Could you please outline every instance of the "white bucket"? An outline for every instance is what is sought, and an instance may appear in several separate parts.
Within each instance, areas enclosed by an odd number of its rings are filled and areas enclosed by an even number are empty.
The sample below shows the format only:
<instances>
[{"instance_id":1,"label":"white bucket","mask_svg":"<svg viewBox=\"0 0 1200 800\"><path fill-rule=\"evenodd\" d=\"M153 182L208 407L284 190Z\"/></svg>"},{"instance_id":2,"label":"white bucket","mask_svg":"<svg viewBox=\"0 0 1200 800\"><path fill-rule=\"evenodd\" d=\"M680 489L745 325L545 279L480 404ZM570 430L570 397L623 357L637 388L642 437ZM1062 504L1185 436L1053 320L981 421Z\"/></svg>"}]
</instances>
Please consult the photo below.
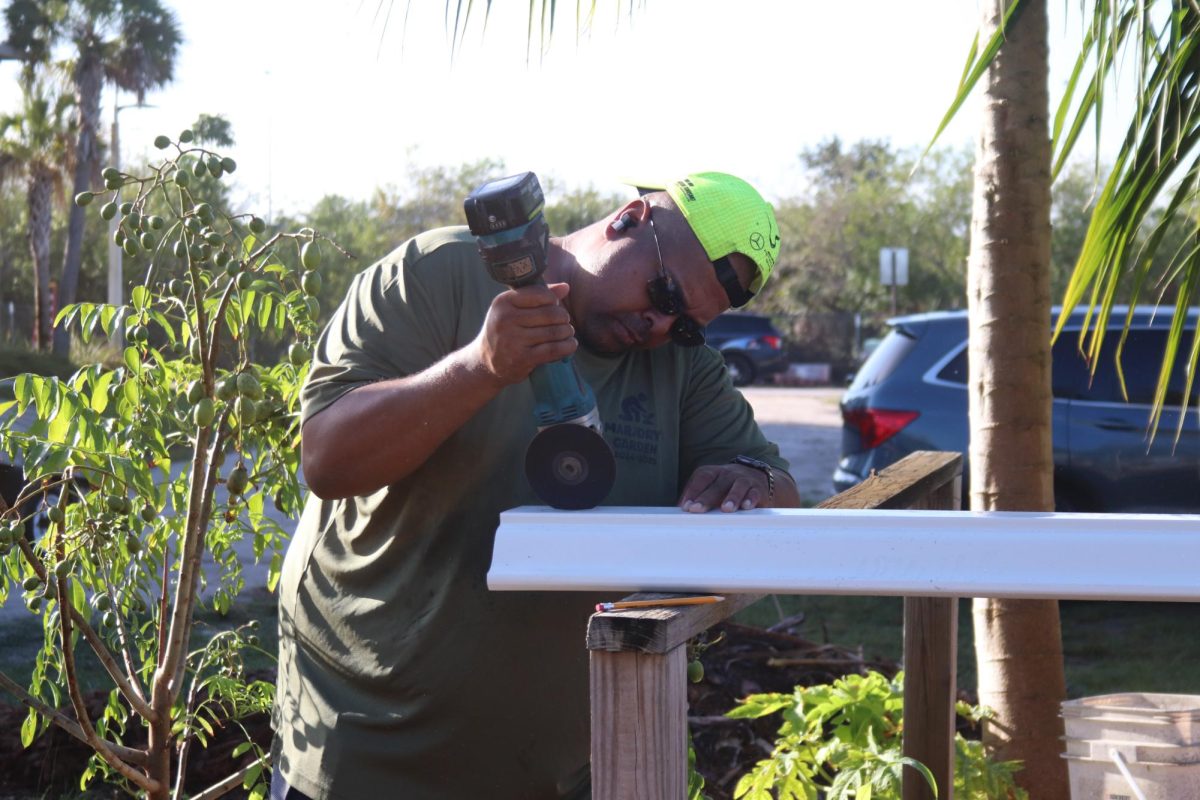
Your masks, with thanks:
<instances>
[{"instance_id":1,"label":"white bucket","mask_svg":"<svg viewBox=\"0 0 1200 800\"><path fill-rule=\"evenodd\" d=\"M1200 696L1130 693L1083 698L1063 703L1062 710L1066 731L1066 748L1072 800L1182 800L1200 797Z\"/></svg>"}]
</instances>

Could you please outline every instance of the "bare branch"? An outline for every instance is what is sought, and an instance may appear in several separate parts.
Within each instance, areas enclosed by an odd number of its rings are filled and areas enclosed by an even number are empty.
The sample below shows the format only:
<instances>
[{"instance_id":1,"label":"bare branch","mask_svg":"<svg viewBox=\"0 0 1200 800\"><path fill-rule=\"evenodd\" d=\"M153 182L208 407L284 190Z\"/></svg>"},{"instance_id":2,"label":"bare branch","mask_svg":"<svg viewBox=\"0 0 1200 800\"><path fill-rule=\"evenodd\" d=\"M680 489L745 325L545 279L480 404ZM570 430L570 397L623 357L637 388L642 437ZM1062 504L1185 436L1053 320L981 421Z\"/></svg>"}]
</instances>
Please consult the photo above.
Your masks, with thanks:
<instances>
[{"instance_id":1,"label":"bare branch","mask_svg":"<svg viewBox=\"0 0 1200 800\"><path fill-rule=\"evenodd\" d=\"M160 783L134 768L116 754L105 740L101 739L95 731L88 716L85 704L79 685L71 639L71 614L60 614L60 628L62 652L68 690L79 726L87 743L111 766L124 777L150 794L157 793L161 788ZM58 587L60 595L66 591L66 581L60 577Z\"/></svg>"},{"instance_id":2,"label":"bare branch","mask_svg":"<svg viewBox=\"0 0 1200 800\"><path fill-rule=\"evenodd\" d=\"M29 693L5 674L0 671L0 686L15 696L25 706L33 709L79 741L86 744L90 744L78 723L58 710L50 707ZM141 766L147 763L147 755L145 751L127 747L107 740L102 740L111 751L124 761Z\"/></svg>"}]
</instances>

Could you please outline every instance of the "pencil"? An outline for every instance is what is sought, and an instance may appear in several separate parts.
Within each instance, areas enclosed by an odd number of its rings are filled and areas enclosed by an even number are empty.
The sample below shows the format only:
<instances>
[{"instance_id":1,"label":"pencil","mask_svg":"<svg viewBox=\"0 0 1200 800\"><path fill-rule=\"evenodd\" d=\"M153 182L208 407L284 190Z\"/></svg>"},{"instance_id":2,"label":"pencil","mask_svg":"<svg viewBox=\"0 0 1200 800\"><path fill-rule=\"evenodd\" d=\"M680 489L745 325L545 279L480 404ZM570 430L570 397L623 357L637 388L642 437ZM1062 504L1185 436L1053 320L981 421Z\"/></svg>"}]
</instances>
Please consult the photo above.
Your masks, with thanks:
<instances>
[{"instance_id":1,"label":"pencil","mask_svg":"<svg viewBox=\"0 0 1200 800\"><path fill-rule=\"evenodd\" d=\"M654 599L622 601L599 603L595 607L598 612L635 608L665 606L679 606L709 604L720 602L724 600L724 596L714 595L674 597Z\"/></svg>"}]
</instances>

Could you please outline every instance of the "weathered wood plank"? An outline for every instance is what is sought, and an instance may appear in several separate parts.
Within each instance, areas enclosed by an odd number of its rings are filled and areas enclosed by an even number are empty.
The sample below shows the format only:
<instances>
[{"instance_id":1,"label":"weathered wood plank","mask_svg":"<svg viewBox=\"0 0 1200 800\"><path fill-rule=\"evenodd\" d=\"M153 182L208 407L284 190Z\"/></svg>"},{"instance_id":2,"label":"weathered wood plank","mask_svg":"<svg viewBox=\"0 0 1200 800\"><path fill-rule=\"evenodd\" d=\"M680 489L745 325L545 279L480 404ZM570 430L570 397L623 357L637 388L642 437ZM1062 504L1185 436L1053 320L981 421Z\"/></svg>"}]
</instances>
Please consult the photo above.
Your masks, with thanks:
<instances>
[{"instance_id":1,"label":"weathered wood plank","mask_svg":"<svg viewBox=\"0 0 1200 800\"><path fill-rule=\"evenodd\" d=\"M928 766L937 786L937 794L915 770L905 770L901 796L907 800L953 800L954 744L958 615L958 598L907 597L904 601L904 646L903 662L905 666L903 753ZM956 510L961 506L961 470L950 481L933 490L915 504L914 508Z\"/></svg>"},{"instance_id":2,"label":"weathered wood plank","mask_svg":"<svg viewBox=\"0 0 1200 800\"><path fill-rule=\"evenodd\" d=\"M588 623L587 649L615 652L637 652L664 654L685 643L693 637L760 599L763 595L741 594L726 596L722 602L703 605L617 610L593 614ZM676 594L643 592L630 595L622 599L635 600L680 596Z\"/></svg>"},{"instance_id":3,"label":"weathered wood plank","mask_svg":"<svg viewBox=\"0 0 1200 800\"><path fill-rule=\"evenodd\" d=\"M676 800L686 797L687 739L686 714L686 647L677 647L663 655L634 652L615 653L595 650L590 653L592 797L596 800Z\"/></svg>"},{"instance_id":4,"label":"weathered wood plank","mask_svg":"<svg viewBox=\"0 0 1200 800\"><path fill-rule=\"evenodd\" d=\"M922 507L914 504L922 501L927 495L953 481L957 475L961 475L962 454L932 451L918 451L872 476L862 483L820 503L817 508L858 509L901 509Z\"/></svg>"}]
</instances>

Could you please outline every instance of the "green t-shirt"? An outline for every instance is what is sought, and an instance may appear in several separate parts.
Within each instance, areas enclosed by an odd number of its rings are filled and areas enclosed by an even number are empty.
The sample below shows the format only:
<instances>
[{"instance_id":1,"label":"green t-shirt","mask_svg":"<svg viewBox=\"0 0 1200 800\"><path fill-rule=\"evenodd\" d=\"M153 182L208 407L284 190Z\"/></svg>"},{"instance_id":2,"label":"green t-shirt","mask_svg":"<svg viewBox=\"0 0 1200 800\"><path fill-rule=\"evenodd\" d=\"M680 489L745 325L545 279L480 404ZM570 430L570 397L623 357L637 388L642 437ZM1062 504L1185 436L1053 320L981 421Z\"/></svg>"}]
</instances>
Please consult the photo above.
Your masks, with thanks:
<instances>
[{"instance_id":1,"label":"green t-shirt","mask_svg":"<svg viewBox=\"0 0 1200 800\"><path fill-rule=\"evenodd\" d=\"M555 798L569 795L589 758L588 660L584 642L588 615L599 598L578 593L488 592L486 579L499 512L519 505L540 504L524 478L524 451L535 432L532 392L527 382L506 388L447 440L410 477L370 495L332 502L310 496L284 563L280 589L279 681L274 719L282 773L290 785L315 798L402 798L408 800ZM422 233L357 276L320 340L302 402L306 421L358 386L420 372L476 338L493 297L505 288L491 280L465 227ZM669 346L606 358L580 348L575 363L594 392L617 463L617 481L605 505L662 506L675 504L683 483L695 468L747 454L787 469L775 446L765 441L744 398L732 387L719 354L709 349ZM403 435L401 431L378 430L378 437Z\"/></svg>"}]
</instances>

